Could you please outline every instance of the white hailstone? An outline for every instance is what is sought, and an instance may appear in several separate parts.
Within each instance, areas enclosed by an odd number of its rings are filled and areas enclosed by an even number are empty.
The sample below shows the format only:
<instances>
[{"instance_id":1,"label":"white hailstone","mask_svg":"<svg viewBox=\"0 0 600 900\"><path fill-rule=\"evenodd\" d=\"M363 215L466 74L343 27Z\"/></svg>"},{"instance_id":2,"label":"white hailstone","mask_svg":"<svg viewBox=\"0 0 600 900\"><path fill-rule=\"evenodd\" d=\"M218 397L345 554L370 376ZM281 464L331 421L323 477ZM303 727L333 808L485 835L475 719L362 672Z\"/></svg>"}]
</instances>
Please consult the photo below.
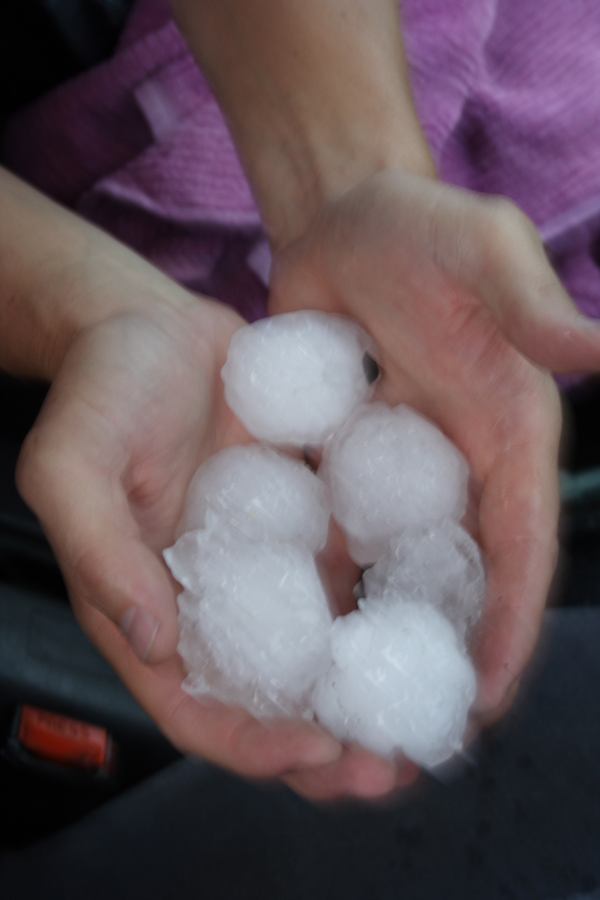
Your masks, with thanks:
<instances>
[{"instance_id":1,"label":"white hailstone","mask_svg":"<svg viewBox=\"0 0 600 900\"><path fill-rule=\"evenodd\" d=\"M403 530L433 523L445 518L460 519L465 511L467 498L468 466L464 457L433 423L405 405L392 408L382 403L373 403L358 410L334 436L326 448L321 473L330 487L334 516L346 534L350 554L359 565L371 565L384 551L389 541Z\"/></svg>"},{"instance_id":2,"label":"white hailstone","mask_svg":"<svg viewBox=\"0 0 600 900\"><path fill-rule=\"evenodd\" d=\"M364 368L365 353L372 349L372 343L366 333L354 322L345 318L312 311L302 311L271 317L239 329L232 338L226 363L222 371L227 403L252 435L258 439L278 444L305 445L319 445L344 422L350 413L370 396L371 390Z\"/></svg>"},{"instance_id":3,"label":"white hailstone","mask_svg":"<svg viewBox=\"0 0 600 900\"><path fill-rule=\"evenodd\" d=\"M476 543L462 527L452 520L446 520L435 525L416 530L407 530L391 541L386 551L369 570L363 574L363 587L366 598L388 596L430 603L440 609L453 625L460 636L466 637L479 618L482 610L485 593L485 575L481 553Z\"/></svg>"},{"instance_id":4,"label":"white hailstone","mask_svg":"<svg viewBox=\"0 0 600 900\"><path fill-rule=\"evenodd\" d=\"M180 651L188 673L184 686L194 697L208 694L225 703L242 706L256 716L310 716L310 691L316 677L326 669L329 661L329 633L331 618L327 600L312 556L306 549L283 543L261 544L221 530L188 532L163 554L175 577L186 589L179 599L180 615Z\"/></svg>"},{"instance_id":5,"label":"white hailstone","mask_svg":"<svg viewBox=\"0 0 600 900\"><path fill-rule=\"evenodd\" d=\"M214 517L232 526L248 538L258 541L288 541L302 544L315 553L324 547L326 541L330 514L325 485L302 462L282 455L267 447L253 444L224 449L208 460L197 470L188 488L183 515L179 531L183 532L206 528Z\"/></svg>"},{"instance_id":6,"label":"white hailstone","mask_svg":"<svg viewBox=\"0 0 600 900\"><path fill-rule=\"evenodd\" d=\"M394 603L383 600L360 601L359 610L335 621L331 631L332 666L319 680L313 694L313 706L319 722L341 740L355 742L381 756L391 757L401 752L416 763L430 769L439 765L461 749L469 709L475 697L476 679L472 665L449 622L432 606L409 601Z\"/></svg>"}]
</instances>

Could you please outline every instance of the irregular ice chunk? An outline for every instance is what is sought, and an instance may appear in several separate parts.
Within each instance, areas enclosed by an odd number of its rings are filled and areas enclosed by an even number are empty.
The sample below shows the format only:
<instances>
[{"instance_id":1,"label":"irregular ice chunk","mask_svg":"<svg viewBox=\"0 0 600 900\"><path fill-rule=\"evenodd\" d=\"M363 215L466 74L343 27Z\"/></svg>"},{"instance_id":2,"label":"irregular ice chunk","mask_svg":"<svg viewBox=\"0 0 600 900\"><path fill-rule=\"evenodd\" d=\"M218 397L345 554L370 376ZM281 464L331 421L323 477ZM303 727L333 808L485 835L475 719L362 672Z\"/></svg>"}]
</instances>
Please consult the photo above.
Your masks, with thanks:
<instances>
[{"instance_id":1,"label":"irregular ice chunk","mask_svg":"<svg viewBox=\"0 0 600 900\"><path fill-rule=\"evenodd\" d=\"M321 473L330 486L334 516L347 535L350 554L359 565L370 565L381 555L390 539L406 528L426 525L445 518L460 519L465 511L467 496L468 466L462 454L435 425L407 406L402 405L392 408L381 402L363 406L336 434L327 447Z\"/></svg>"},{"instance_id":2,"label":"irregular ice chunk","mask_svg":"<svg viewBox=\"0 0 600 900\"><path fill-rule=\"evenodd\" d=\"M249 539L264 541L289 541L299 543L314 552L321 550L326 541L330 514L325 486L304 464L260 445L252 444L224 449L208 460L198 469L189 486L180 528L181 532L205 528L212 514L232 525Z\"/></svg>"},{"instance_id":3,"label":"irregular ice chunk","mask_svg":"<svg viewBox=\"0 0 600 900\"><path fill-rule=\"evenodd\" d=\"M312 557L306 550L282 542L271 545L253 542L237 535L234 541L228 533L198 531L185 534L164 555L174 575L188 589L179 597L181 638L179 649L189 674L184 686L195 696L208 693L226 703L243 706L255 716L310 715L310 690L319 674L326 670L329 660L329 633L331 618L326 597Z\"/></svg>"},{"instance_id":4,"label":"irregular ice chunk","mask_svg":"<svg viewBox=\"0 0 600 900\"><path fill-rule=\"evenodd\" d=\"M374 566L363 574L363 586L366 597L390 596L430 603L440 609L453 625L461 637L465 637L479 618L482 610L485 592L485 576L481 553L476 543L462 527L450 519L433 526L416 530L408 530L392 540L383 556L378 559Z\"/></svg>"},{"instance_id":5,"label":"irregular ice chunk","mask_svg":"<svg viewBox=\"0 0 600 900\"><path fill-rule=\"evenodd\" d=\"M275 316L242 328L233 335L226 363L222 371L227 403L246 427L257 438L278 444L319 445L339 426L358 405L368 399L371 391L364 369L364 355L373 346L366 333L351 320L318 312L304 311Z\"/></svg>"},{"instance_id":6,"label":"irregular ice chunk","mask_svg":"<svg viewBox=\"0 0 600 900\"><path fill-rule=\"evenodd\" d=\"M474 669L448 621L431 606L408 601L396 604L385 600L360 601L360 610L335 621L331 630L333 665L317 684L313 696L314 709L319 721L340 739L356 742L382 756L391 756L400 751L415 762L426 767L433 767L445 761L461 748L468 711L475 697L476 681Z\"/></svg>"}]
</instances>

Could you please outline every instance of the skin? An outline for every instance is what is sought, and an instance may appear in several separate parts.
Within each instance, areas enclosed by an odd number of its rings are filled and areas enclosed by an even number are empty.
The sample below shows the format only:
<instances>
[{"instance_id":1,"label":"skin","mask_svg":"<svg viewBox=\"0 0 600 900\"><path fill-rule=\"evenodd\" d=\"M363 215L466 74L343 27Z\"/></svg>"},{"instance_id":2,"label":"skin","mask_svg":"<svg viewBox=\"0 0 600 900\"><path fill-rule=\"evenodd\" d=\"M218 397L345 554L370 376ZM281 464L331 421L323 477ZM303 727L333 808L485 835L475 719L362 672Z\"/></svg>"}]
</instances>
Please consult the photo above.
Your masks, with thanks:
<instances>
[{"instance_id":1,"label":"skin","mask_svg":"<svg viewBox=\"0 0 600 900\"><path fill-rule=\"evenodd\" d=\"M507 707L536 639L556 553L557 464L560 412L556 391L546 369L592 371L600 368L600 332L578 315L553 274L531 223L509 202L485 198L439 184L414 112L394 4L389 0L255 0L178 0L174 5L180 24L222 105L258 201L274 255L271 312L313 307L352 315L369 330L378 344L383 376L378 391L390 402L408 401L432 417L465 452L473 469L476 510L472 525L486 552L490 574L486 613L474 647L480 682L475 725L493 719ZM172 540L186 484L198 463L220 447L247 438L225 408L218 373L239 318L211 301L191 296L114 241L55 206L5 173L0 173L0 364L10 372L52 380L51 394L23 450L18 473L20 490L40 518L59 559L79 621L168 737L179 747L251 777L283 777L294 790L315 800L382 796L415 780L416 768L402 760L392 763L338 743L314 726L296 723L260 724L241 711L192 701L179 689L183 672L176 656L175 588L159 556ZM323 563L326 573L355 577L340 540L332 542Z\"/></svg>"}]
</instances>

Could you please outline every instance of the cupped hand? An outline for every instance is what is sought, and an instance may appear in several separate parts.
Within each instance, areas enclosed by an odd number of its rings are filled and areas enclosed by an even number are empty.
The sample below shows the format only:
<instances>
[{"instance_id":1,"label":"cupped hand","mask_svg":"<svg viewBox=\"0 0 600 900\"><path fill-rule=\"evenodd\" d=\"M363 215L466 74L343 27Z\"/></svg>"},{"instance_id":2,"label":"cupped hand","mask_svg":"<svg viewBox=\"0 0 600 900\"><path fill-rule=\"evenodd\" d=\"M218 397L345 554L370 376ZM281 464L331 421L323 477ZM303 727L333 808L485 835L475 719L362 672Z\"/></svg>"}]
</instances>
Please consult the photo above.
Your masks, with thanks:
<instances>
[{"instance_id":1,"label":"cupped hand","mask_svg":"<svg viewBox=\"0 0 600 900\"><path fill-rule=\"evenodd\" d=\"M195 467L219 448L249 439L225 405L219 374L231 335L242 321L224 307L191 297L183 303L148 303L148 311L114 315L82 332L73 342L62 363L39 418L25 443L17 473L21 491L41 520L62 569L78 621L169 739L183 752L198 755L247 776L270 777L330 762L340 755L340 745L313 725L291 722L261 724L244 712L215 703L200 704L182 691L183 668L177 654L176 584L171 580L161 558L161 550L173 542L184 493Z\"/></svg>"},{"instance_id":2,"label":"cupped hand","mask_svg":"<svg viewBox=\"0 0 600 900\"><path fill-rule=\"evenodd\" d=\"M487 560L488 584L484 616L472 647L479 678L479 691L475 711L481 722L495 718L508 706L536 642L557 554L558 477L557 458L561 423L559 396L548 370L587 371L600 369L600 329L579 315L551 269L532 223L506 199L486 198L421 177L389 171L372 177L324 209L300 239L275 253L271 300L273 314L308 307L348 315L360 322L377 342L382 375L378 394L391 403L408 402L435 421L466 454L472 470L473 517L470 524L482 546ZM336 785L317 770L296 777L294 787L314 796L330 796Z\"/></svg>"}]
</instances>

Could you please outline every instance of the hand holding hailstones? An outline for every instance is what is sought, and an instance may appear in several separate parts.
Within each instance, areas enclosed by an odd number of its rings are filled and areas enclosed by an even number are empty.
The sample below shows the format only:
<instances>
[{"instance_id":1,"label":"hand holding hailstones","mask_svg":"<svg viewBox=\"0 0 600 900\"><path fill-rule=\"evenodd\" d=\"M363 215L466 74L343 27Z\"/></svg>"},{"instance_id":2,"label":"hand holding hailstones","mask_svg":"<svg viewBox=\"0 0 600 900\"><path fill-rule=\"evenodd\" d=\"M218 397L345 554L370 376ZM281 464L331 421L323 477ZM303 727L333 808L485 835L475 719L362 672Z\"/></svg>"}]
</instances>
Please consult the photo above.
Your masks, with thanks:
<instances>
[{"instance_id":1,"label":"hand holding hailstones","mask_svg":"<svg viewBox=\"0 0 600 900\"><path fill-rule=\"evenodd\" d=\"M435 767L461 748L468 712L476 693L476 676L466 648L469 632L481 613L486 579L478 546L460 525L467 501L468 466L462 454L433 424L408 407L368 402L373 392L365 373L365 357L373 345L363 330L350 320L317 312L298 312L273 317L240 329L232 339L223 375L228 405L255 438L265 443L226 448L201 466L190 483L177 543L163 554L174 576L186 588L179 598L180 652L188 673L183 687L194 696L210 695L228 704L241 705L257 717L314 716L339 739L356 742L385 757L401 752L422 766ZM330 513L346 535L350 556L366 570L358 610L334 620L314 558L326 545ZM323 460L318 474L281 451L308 445L323 447Z\"/></svg>"}]
</instances>

